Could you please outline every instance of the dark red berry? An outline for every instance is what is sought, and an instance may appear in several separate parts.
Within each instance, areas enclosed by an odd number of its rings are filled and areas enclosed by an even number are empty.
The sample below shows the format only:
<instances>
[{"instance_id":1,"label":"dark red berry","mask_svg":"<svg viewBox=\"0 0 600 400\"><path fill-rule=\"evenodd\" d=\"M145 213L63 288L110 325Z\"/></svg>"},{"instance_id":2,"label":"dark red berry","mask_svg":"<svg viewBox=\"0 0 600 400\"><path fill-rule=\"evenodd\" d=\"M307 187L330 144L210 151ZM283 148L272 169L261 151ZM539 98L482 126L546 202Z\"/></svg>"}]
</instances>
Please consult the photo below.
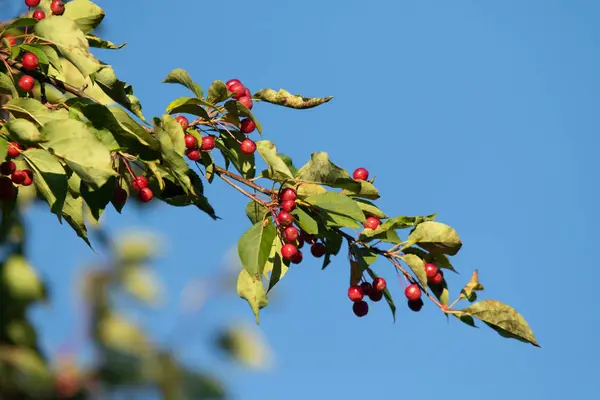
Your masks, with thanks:
<instances>
[{"instance_id":1,"label":"dark red berry","mask_svg":"<svg viewBox=\"0 0 600 400\"><path fill-rule=\"evenodd\" d=\"M351 301L355 302L359 302L363 300L364 296L364 292L360 285L353 285L349 287L348 292L348 296Z\"/></svg>"},{"instance_id":2,"label":"dark red berry","mask_svg":"<svg viewBox=\"0 0 600 400\"><path fill-rule=\"evenodd\" d=\"M186 151L185 153L189 160L190 159L192 161L196 161L200 160L201 156L201 152L197 149L186 149Z\"/></svg>"},{"instance_id":3,"label":"dark red berry","mask_svg":"<svg viewBox=\"0 0 600 400\"><path fill-rule=\"evenodd\" d=\"M303 255L301 251L299 250L297 250L297 252L295 256L290 260L292 264L297 264L301 263L303 259Z\"/></svg>"},{"instance_id":4,"label":"dark red berry","mask_svg":"<svg viewBox=\"0 0 600 400\"><path fill-rule=\"evenodd\" d=\"M31 53L27 53L23 56L22 60L22 64L25 69L30 70L36 70L39 65L39 60L37 56L35 54Z\"/></svg>"},{"instance_id":5,"label":"dark red berry","mask_svg":"<svg viewBox=\"0 0 600 400\"><path fill-rule=\"evenodd\" d=\"M211 135L209 135L202 138L201 145L200 149L204 151L210 151L214 149L215 147L215 137Z\"/></svg>"},{"instance_id":6,"label":"dark red berry","mask_svg":"<svg viewBox=\"0 0 600 400\"><path fill-rule=\"evenodd\" d=\"M26 180L27 176L24 170L16 170L16 171L12 173L11 178L12 182L13 182L18 185L22 184L25 180Z\"/></svg>"},{"instance_id":7,"label":"dark red berry","mask_svg":"<svg viewBox=\"0 0 600 400\"><path fill-rule=\"evenodd\" d=\"M432 284L442 284L444 280L443 273L440 269L435 276L429 280L429 283Z\"/></svg>"},{"instance_id":8,"label":"dark red berry","mask_svg":"<svg viewBox=\"0 0 600 400\"><path fill-rule=\"evenodd\" d=\"M40 3L41 0L25 0L25 5L30 8L32 8L37 7Z\"/></svg>"},{"instance_id":9,"label":"dark red berry","mask_svg":"<svg viewBox=\"0 0 600 400\"><path fill-rule=\"evenodd\" d=\"M381 291L372 290L368 295L370 300L374 302L377 302L381 300L383 296L383 292Z\"/></svg>"},{"instance_id":10,"label":"dark red berry","mask_svg":"<svg viewBox=\"0 0 600 400\"><path fill-rule=\"evenodd\" d=\"M284 188L280 193L280 201L295 201L297 198L297 194L295 190L291 188Z\"/></svg>"},{"instance_id":11,"label":"dark red berry","mask_svg":"<svg viewBox=\"0 0 600 400\"><path fill-rule=\"evenodd\" d=\"M368 314L369 306L367 305L369 304L364 301L360 301L353 304L353 310L354 314L358 317L362 317Z\"/></svg>"},{"instance_id":12,"label":"dark red berry","mask_svg":"<svg viewBox=\"0 0 600 400\"><path fill-rule=\"evenodd\" d=\"M367 217L365 223L364 221L364 226L365 228L374 230L378 228L379 227L381 223L379 219L371 216L369 217Z\"/></svg>"},{"instance_id":13,"label":"dark red berry","mask_svg":"<svg viewBox=\"0 0 600 400\"><path fill-rule=\"evenodd\" d=\"M17 192L15 187L10 179L6 177L0 177L0 199L5 200L13 199L16 195Z\"/></svg>"},{"instance_id":14,"label":"dark red berry","mask_svg":"<svg viewBox=\"0 0 600 400\"><path fill-rule=\"evenodd\" d=\"M299 236L299 232L297 228L293 226L289 226L284 229L283 233L283 237L284 241L288 243L292 243L296 242Z\"/></svg>"},{"instance_id":15,"label":"dark red berry","mask_svg":"<svg viewBox=\"0 0 600 400\"><path fill-rule=\"evenodd\" d=\"M236 83L231 84L228 88L229 91L233 93L233 98L238 99L244 95L246 87L240 82L236 82Z\"/></svg>"},{"instance_id":16,"label":"dark red berry","mask_svg":"<svg viewBox=\"0 0 600 400\"><path fill-rule=\"evenodd\" d=\"M415 284L410 284L405 290L405 296L406 296L408 300L416 301L416 300L420 299L421 295L421 290L419 286Z\"/></svg>"},{"instance_id":17,"label":"dark red berry","mask_svg":"<svg viewBox=\"0 0 600 400\"><path fill-rule=\"evenodd\" d=\"M33 172L30 170L24 170L26 177L22 184L24 186L30 186L33 182Z\"/></svg>"},{"instance_id":18,"label":"dark red berry","mask_svg":"<svg viewBox=\"0 0 600 400\"><path fill-rule=\"evenodd\" d=\"M304 245L304 241L302 237L300 236L297 241L297 245L298 249L301 249Z\"/></svg>"},{"instance_id":19,"label":"dark red berry","mask_svg":"<svg viewBox=\"0 0 600 400\"><path fill-rule=\"evenodd\" d=\"M184 140L186 148L190 149L198 147L197 146L198 142L196 137L188 134L184 136Z\"/></svg>"},{"instance_id":20,"label":"dark red berry","mask_svg":"<svg viewBox=\"0 0 600 400\"><path fill-rule=\"evenodd\" d=\"M415 312L419 312L422 308L424 304L422 299L419 298L418 300L414 301L408 300L408 306L411 310Z\"/></svg>"},{"instance_id":21,"label":"dark red berry","mask_svg":"<svg viewBox=\"0 0 600 400\"><path fill-rule=\"evenodd\" d=\"M298 252L298 251L297 247L293 244L286 244L282 247L281 252L281 254L284 260L286 260L290 261L295 257Z\"/></svg>"},{"instance_id":22,"label":"dark red berry","mask_svg":"<svg viewBox=\"0 0 600 400\"><path fill-rule=\"evenodd\" d=\"M255 123L250 119L244 119L241 121L240 132L241 132L245 134L248 134L254 131L256 127Z\"/></svg>"},{"instance_id":23,"label":"dark red berry","mask_svg":"<svg viewBox=\"0 0 600 400\"><path fill-rule=\"evenodd\" d=\"M426 265L425 263L425 270L427 278L430 279L434 278L437 274L439 270L437 266L436 265L431 263L427 263Z\"/></svg>"},{"instance_id":24,"label":"dark red berry","mask_svg":"<svg viewBox=\"0 0 600 400\"><path fill-rule=\"evenodd\" d=\"M353 174L353 178L356 180L367 180L369 175L368 171L364 168L359 168L355 170Z\"/></svg>"},{"instance_id":25,"label":"dark red berry","mask_svg":"<svg viewBox=\"0 0 600 400\"><path fill-rule=\"evenodd\" d=\"M39 21L43 20L46 16L45 12L41 10L35 10L33 14L33 18Z\"/></svg>"},{"instance_id":26,"label":"dark red berry","mask_svg":"<svg viewBox=\"0 0 600 400\"><path fill-rule=\"evenodd\" d=\"M180 125L184 131L189 127L189 120L184 116L177 116L175 119Z\"/></svg>"},{"instance_id":27,"label":"dark red berry","mask_svg":"<svg viewBox=\"0 0 600 400\"><path fill-rule=\"evenodd\" d=\"M12 174L16 169L16 164L12 161L6 161L0 164L0 173L7 176Z\"/></svg>"},{"instance_id":28,"label":"dark red berry","mask_svg":"<svg viewBox=\"0 0 600 400\"><path fill-rule=\"evenodd\" d=\"M126 190L119 186L115 189L115 191L113 195L113 202L120 205L125 204L126 200L127 200L128 194Z\"/></svg>"},{"instance_id":29,"label":"dark red berry","mask_svg":"<svg viewBox=\"0 0 600 400\"><path fill-rule=\"evenodd\" d=\"M240 147L240 151L244 154L249 155L253 154L256 150L256 146L255 142L250 139L246 139L241 142Z\"/></svg>"},{"instance_id":30,"label":"dark red berry","mask_svg":"<svg viewBox=\"0 0 600 400\"><path fill-rule=\"evenodd\" d=\"M296 202L294 201L283 201L281 205L281 210L288 212L289 212L293 211L296 207Z\"/></svg>"},{"instance_id":31,"label":"dark red berry","mask_svg":"<svg viewBox=\"0 0 600 400\"><path fill-rule=\"evenodd\" d=\"M138 196L139 200L144 203L147 203L152 200L153 196L153 193L151 189L147 187L144 187L139 191Z\"/></svg>"},{"instance_id":32,"label":"dark red berry","mask_svg":"<svg viewBox=\"0 0 600 400\"><path fill-rule=\"evenodd\" d=\"M326 248L324 244L322 243L314 243L311 247L311 253L314 257L319 258L323 256L326 252Z\"/></svg>"},{"instance_id":33,"label":"dark red berry","mask_svg":"<svg viewBox=\"0 0 600 400\"><path fill-rule=\"evenodd\" d=\"M149 182L147 178L143 176L137 176L132 182L132 187L136 190L140 190L147 187Z\"/></svg>"},{"instance_id":34,"label":"dark red berry","mask_svg":"<svg viewBox=\"0 0 600 400\"><path fill-rule=\"evenodd\" d=\"M280 225L285 227L291 225L293 221L293 217L290 213L285 211L281 211L277 216L277 220Z\"/></svg>"},{"instance_id":35,"label":"dark red berry","mask_svg":"<svg viewBox=\"0 0 600 400\"><path fill-rule=\"evenodd\" d=\"M373 289L372 285L368 282L364 282L360 285L363 290L363 292L366 294L364 295L369 295L373 290Z\"/></svg>"},{"instance_id":36,"label":"dark red berry","mask_svg":"<svg viewBox=\"0 0 600 400\"><path fill-rule=\"evenodd\" d=\"M312 244L314 244L316 240L315 236L309 234L304 231L302 231L301 234L302 239L306 242Z\"/></svg>"},{"instance_id":37,"label":"dark red berry","mask_svg":"<svg viewBox=\"0 0 600 400\"><path fill-rule=\"evenodd\" d=\"M233 84L237 83L241 83L242 82L238 79L234 79L236 78L232 79L226 82L226 86L228 90L229 90L229 89Z\"/></svg>"},{"instance_id":38,"label":"dark red berry","mask_svg":"<svg viewBox=\"0 0 600 400\"><path fill-rule=\"evenodd\" d=\"M12 142L8 144L7 156L11 158L15 158L19 156L22 149L21 145L15 142Z\"/></svg>"},{"instance_id":39,"label":"dark red berry","mask_svg":"<svg viewBox=\"0 0 600 400\"><path fill-rule=\"evenodd\" d=\"M373 280L373 286L376 291L384 291L386 288L387 284L384 278L378 277Z\"/></svg>"},{"instance_id":40,"label":"dark red berry","mask_svg":"<svg viewBox=\"0 0 600 400\"><path fill-rule=\"evenodd\" d=\"M65 10L65 6L62 0L53 0L50 5L51 10L54 16L55 15L61 15L63 14Z\"/></svg>"},{"instance_id":41,"label":"dark red berry","mask_svg":"<svg viewBox=\"0 0 600 400\"><path fill-rule=\"evenodd\" d=\"M29 92L33 89L35 82L34 78L28 75L24 75L19 78L18 85L21 90L25 92Z\"/></svg>"},{"instance_id":42,"label":"dark red berry","mask_svg":"<svg viewBox=\"0 0 600 400\"><path fill-rule=\"evenodd\" d=\"M242 104L248 108L248 109L252 109L253 107L253 102L251 98L252 97L244 96L243 96L238 99L238 102Z\"/></svg>"}]
</instances>

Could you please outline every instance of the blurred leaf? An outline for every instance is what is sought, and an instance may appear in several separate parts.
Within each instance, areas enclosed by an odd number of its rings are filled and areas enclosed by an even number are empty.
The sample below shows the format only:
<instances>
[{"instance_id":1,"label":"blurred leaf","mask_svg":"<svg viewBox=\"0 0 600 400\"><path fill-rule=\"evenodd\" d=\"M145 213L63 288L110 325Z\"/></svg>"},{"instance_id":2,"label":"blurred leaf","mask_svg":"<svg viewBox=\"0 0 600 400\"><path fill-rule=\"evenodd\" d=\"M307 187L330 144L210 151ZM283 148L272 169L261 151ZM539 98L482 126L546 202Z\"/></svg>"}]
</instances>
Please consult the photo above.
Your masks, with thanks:
<instances>
[{"instance_id":1,"label":"blurred leaf","mask_svg":"<svg viewBox=\"0 0 600 400\"><path fill-rule=\"evenodd\" d=\"M148 270L143 268L131 268L123 271L122 280L123 288L130 294L139 300L146 303L153 304L157 304L160 300L162 291L158 278Z\"/></svg>"},{"instance_id":2,"label":"blurred leaf","mask_svg":"<svg viewBox=\"0 0 600 400\"><path fill-rule=\"evenodd\" d=\"M122 266L131 265L138 265L146 262L150 259L158 257L160 253L159 240L155 235L146 233L139 231L133 231L120 235L114 242L113 253L117 264Z\"/></svg>"},{"instance_id":3,"label":"blurred leaf","mask_svg":"<svg viewBox=\"0 0 600 400\"><path fill-rule=\"evenodd\" d=\"M224 400L227 398L226 394L226 390L223 383L216 378L207 374L185 369L180 372L181 378L181 388L186 399L219 400Z\"/></svg>"},{"instance_id":4,"label":"blurred leaf","mask_svg":"<svg viewBox=\"0 0 600 400\"><path fill-rule=\"evenodd\" d=\"M255 328L245 324L236 323L231 325L219 334L217 342L220 349L235 360L243 365L251 368L264 369L269 367L269 362L271 357L270 350L267 346L264 336Z\"/></svg>"},{"instance_id":5,"label":"blurred leaf","mask_svg":"<svg viewBox=\"0 0 600 400\"><path fill-rule=\"evenodd\" d=\"M98 328L98 336L103 345L109 347L119 350L136 354L143 354L149 350L149 344L144 333L134 324L123 316L112 313L103 317L99 323Z\"/></svg>"},{"instance_id":6,"label":"blurred leaf","mask_svg":"<svg viewBox=\"0 0 600 400\"><path fill-rule=\"evenodd\" d=\"M52 377L42 358L32 349L21 347L12 347L4 346L0 348L0 371L4 372L0 376L0 382L7 378L14 384L22 397L24 393L30 398L50 398L50 392L53 384ZM3 364L12 366L15 373L11 374L10 378L4 375L5 368L3 368Z\"/></svg>"},{"instance_id":7,"label":"blurred leaf","mask_svg":"<svg viewBox=\"0 0 600 400\"><path fill-rule=\"evenodd\" d=\"M23 256L14 254L7 258L1 271L4 284L8 293L14 298L20 301L34 301L43 299L45 293L42 282L34 268L28 262Z\"/></svg>"}]
</instances>

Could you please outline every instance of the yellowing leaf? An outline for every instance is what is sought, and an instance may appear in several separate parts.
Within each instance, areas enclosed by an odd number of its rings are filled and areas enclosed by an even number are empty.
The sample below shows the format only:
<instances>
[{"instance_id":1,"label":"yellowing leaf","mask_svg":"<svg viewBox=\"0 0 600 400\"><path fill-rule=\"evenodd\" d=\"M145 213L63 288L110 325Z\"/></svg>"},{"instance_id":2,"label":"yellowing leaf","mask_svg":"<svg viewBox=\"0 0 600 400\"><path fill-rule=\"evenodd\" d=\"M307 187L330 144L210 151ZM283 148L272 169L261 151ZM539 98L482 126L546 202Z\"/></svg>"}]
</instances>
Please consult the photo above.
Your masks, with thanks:
<instances>
[{"instance_id":1,"label":"yellowing leaf","mask_svg":"<svg viewBox=\"0 0 600 400\"><path fill-rule=\"evenodd\" d=\"M334 97L332 96L321 98L308 98L297 95L293 95L289 92L283 89L276 91L272 89L263 89L253 94L252 98L256 100L263 101L282 106L297 109L309 109L328 102Z\"/></svg>"}]
</instances>

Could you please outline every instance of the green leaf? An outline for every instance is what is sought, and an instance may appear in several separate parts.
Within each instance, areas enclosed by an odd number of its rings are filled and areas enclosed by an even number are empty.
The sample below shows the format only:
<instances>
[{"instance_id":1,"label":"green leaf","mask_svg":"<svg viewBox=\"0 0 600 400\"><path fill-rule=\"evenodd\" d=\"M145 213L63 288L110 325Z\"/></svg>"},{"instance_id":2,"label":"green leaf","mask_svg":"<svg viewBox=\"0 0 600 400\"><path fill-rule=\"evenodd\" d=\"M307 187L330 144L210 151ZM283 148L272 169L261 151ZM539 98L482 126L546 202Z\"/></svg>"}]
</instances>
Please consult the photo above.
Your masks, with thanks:
<instances>
[{"instance_id":1,"label":"green leaf","mask_svg":"<svg viewBox=\"0 0 600 400\"><path fill-rule=\"evenodd\" d=\"M224 101L228 99L229 97L226 84L219 80L215 80L209 88L207 98L207 102L215 104Z\"/></svg>"},{"instance_id":2,"label":"green leaf","mask_svg":"<svg viewBox=\"0 0 600 400\"><path fill-rule=\"evenodd\" d=\"M447 306L449 303L449 291L447 285L447 283L444 278L444 281L440 284L429 284L429 287L433 293L437 298L440 302L442 304Z\"/></svg>"},{"instance_id":3,"label":"green leaf","mask_svg":"<svg viewBox=\"0 0 600 400\"><path fill-rule=\"evenodd\" d=\"M119 107L108 107L108 109L124 131L132 137L134 137L141 143L148 146L153 149L158 150L159 146L155 138L130 116L129 114Z\"/></svg>"},{"instance_id":4,"label":"green leaf","mask_svg":"<svg viewBox=\"0 0 600 400\"><path fill-rule=\"evenodd\" d=\"M47 65L49 64L49 60L47 56L45 50L44 52L43 47L48 47L43 45L29 44L22 44L18 46L21 50L35 54L38 58L39 63L42 65Z\"/></svg>"},{"instance_id":5,"label":"green leaf","mask_svg":"<svg viewBox=\"0 0 600 400\"><path fill-rule=\"evenodd\" d=\"M254 225L242 235L238 243L238 253L242 264L251 276L255 277L263 273L273 242L277 235L276 228L269 218L266 223L260 221Z\"/></svg>"},{"instance_id":6,"label":"green leaf","mask_svg":"<svg viewBox=\"0 0 600 400\"><path fill-rule=\"evenodd\" d=\"M343 189L341 193L348 196L353 196L360 197L373 200L377 200L380 196L378 190L374 186L374 185L369 182L365 181L356 181L359 185L356 187L347 188Z\"/></svg>"},{"instance_id":7,"label":"green leaf","mask_svg":"<svg viewBox=\"0 0 600 400\"><path fill-rule=\"evenodd\" d=\"M325 232L320 233L324 240L326 248L326 252L321 269L325 269L329 265L331 261L331 257L338 254L341 248L343 240L342 236L336 232L330 230L326 230Z\"/></svg>"},{"instance_id":8,"label":"green leaf","mask_svg":"<svg viewBox=\"0 0 600 400\"><path fill-rule=\"evenodd\" d=\"M2 275L2 280L10 297L16 300L27 302L40 300L44 298L44 290L42 282L35 270L28 262L25 258L20 255L11 255L4 263L0 271Z\"/></svg>"},{"instance_id":9,"label":"green leaf","mask_svg":"<svg viewBox=\"0 0 600 400\"><path fill-rule=\"evenodd\" d=\"M244 178L249 179L254 178L256 172L255 165L255 154L250 155L244 154L240 151L240 144L228 134L223 134L221 137L216 139L216 146L221 152L224 158L227 158Z\"/></svg>"},{"instance_id":10,"label":"green leaf","mask_svg":"<svg viewBox=\"0 0 600 400\"><path fill-rule=\"evenodd\" d=\"M472 316L463 313L458 311L452 311L451 314L453 315L462 322L472 327L477 328L478 328L476 325L474 320Z\"/></svg>"},{"instance_id":11,"label":"green leaf","mask_svg":"<svg viewBox=\"0 0 600 400\"><path fill-rule=\"evenodd\" d=\"M246 205L246 214L252 223L255 224L259 222L264 220L265 216L267 215L268 209L262 205L252 200Z\"/></svg>"},{"instance_id":12,"label":"green leaf","mask_svg":"<svg viewBox=\"0 0 600 400\"><path fill-rule=\"evenodd\" d=\"M50 153L41 149L31 148L24 151L22 154L25 160L33 170L34 174L33 182L40 193L48 203L52 212L60 216L62 211L67 193L68 187L66 171L58 160Z\"/></svg>"},{"instance_id":13,"label":"green leaf","mask_svg":"<svg viewBox=\"0 0 600 400\"><path fill-rule=\"evenodd\" d=\"M234 323L227 327L224 331L220 332L217 343L222 350L236 361L245 366L252 368L262 368L268 365L270 353L263 337L258 330L254 327L239 323Z\"/></svg>"},{"instance_id":14,"label":"green leaf","mask_svg":"<svg viewBox=\"0 0 600 400\"><path fill-rule=\"evenodd\" d=\"M108 204L112 200L116 187L116 177L111 177L105 184L100 187L95 189L84 183L81 184L80 193L88 207L92 216L96 222L98 222L102 213Z\"/></svg>"},{"instance_id":15,"label":"green leaf","mask_svg":"<svg viewBox=\"0 0 600 400\"><path fill-rule=\"evenodd\" d=\"M394 322L395 322L396 307L390 292L388 288L386 286L386 288L383 292L384 297L392 313ZM373 280L377 278L378 278L378 276L371 268L367 268L367 271Z\"/></svg>"},{"instance_id":16,"label":"green leaf","mask_svg":"<svg viewBox=\"0 0 600 400\"><path fill-rule=\"evenodd\" d=\"M35 124L25 119L11 119L5 126L11 138L15 141L26 144L33 144L41 142L43 140L39 131Z\"/></svg>"},{"instance_id":17,"label":"green leaf","mask_svg":"<svg viewBox=\"0 0 600 400\"><path fill-rule=\"evenodd\" d=\"M408 243L405 248L415 244L431 253L436 254L440 253L450 255L456 255L462 246L462 243L456 231L449 226L435 221L427 221L418 224L408 237Z\"/></svg>"},{"instance_id":18,"label":"green leaf","mask_svg":"<svg viewBox=\"0 0 600 400\"><path fill-rule=\"evenodd\" d=\"M332 96L321 98L308 98L297 95L293 95L284 89L280 89L277 93L274 89L263 89L253 94L252 98L256 100L263 101L274 104L290 108L299 109L309 109L328 102L334 97Z\"/></svg>"},{"instance_id":19,"label":"green leaf","mask_svg":"<svg viewBox=\"0 0 600 400\"><path fill-rule=\"evenodd\" d=\"M360 182L354 181L347 172L330 161L328 154L324 152L316 152L311 154L311 160L297 171L296 178L301 180L337 188L346 188L352 190L360 190Z\"/></svg>"},{"instance_id":20,"label":"green leaf","mask_svg":"<svg viewBox=\"0 0 600 400\"><path fill-rule=\"evenodd\" d=\"M0 137L0 160L5 160L7 155L8 145L8 143L4 138Z\"/></svg>"},{"instance_id":21,"label":"green leaf","mask_svg":"<svg viewBox=\"0 0 600 400\"><path fill-rule=\"evenodd\" d=\"M191 181L188 174L190 170L188 165L185 161L182 154L178 153L174 148L174 145L169 134L165 130L158 126L156 126L154 130L155 136L159 142L164 163L164 164L170 171L175 179L179 182L186 193L189 193L191 189Z\"/></svg>"},{"instance_id":22,"label":"green leaf","mask_svg":"<svg viewBox=\"0 0 600 400\"><path fill-rule=\"evenodd\" d=\"M5 109L11 112L12 116L16 118L25 118L40 125L44 125L50 122L60 120L64 120L69 118L69 115L67 111L63 109L54 110L50 110L37 100L29 98L14 98L4 105Z\"/></svg>"},{"instance_id":23,"label":"green leaf","mask_svg":"<svg viewBox=\"0 0 600 400\"><path fill-rule=\"evenodd\" d=\"M80 30L87 34L88 34L92 31L101 23L105 16L104 11L94 3L88 0L72 0L65 4L65 9L63 16L70 18L76 23Z\"/></svg>"},{"instance_id":24,"label":"green leaf","mask_svg":"<svg viewBox=\"0 0 600 400\"><path fill-rule=\"evenodd\" d=\"M202 87L195 83L191 78L187 71L180 69L173 69L163 81L163 83L177 83L182 85L186 87L192 91L196 97L200 99L203 98L203 91Z\"/></svg>"},{"instance_id":25,"label":"green leaf","mask_svg":"<svg viewBox=\"0 0 600 400\"><path fill-rule=\"evenodd\" d=\"M540 347L530 327L521 314L520 314L512 307L495 300L486 300L473 304L462 310L457 310L480 320L498 332L501 336L515 339Z\"/></svg>"},{"instance_id":26,"label":"green leaf","mask_svg":"<svg viewBox=\"0 0 600 400\"><path fill-rule=\"evenodd\" d=\"M364 222L365 218L363 213L359 206L350 198L339 193L333 192L328 192L307 197L305 201L317 208L321 211L320 215L325 220L327 224L331 226L361 227L356 221Z\"/></svg>"},{"instance_id":27,"label":"green leaf","mask_svg":"<svg viewBox=\"0 0 600 400\"><path fill-rule=\"evenodd\" d=\"M103 92L113 100L135 114L139 118L143 121L145 121L142 111L142 107L138 98L134 96L133 87L125 82L118 79L112 67L108 65L103 65L102 68L93 75L96 84L101 88Z\"/></svg>"},{"instance_id":28,"label":"green leaf","mask_svg":"<svg viewBox=\"0 0 600 400\"><path fill-rule=\"evenodd\" d=\"M10 30L16 28L30 27L33 26L39 22L35 19L30 17L20 17L22 18L17 18L11 21L9 24L2 26L2 29L5 31Z\"/></svg>"},{"instance_id":29,"label":"green leaf","mask_svg":"<svg viewBox=\"0 0 600 400\"><path fill-rule=\"evenodd\" d=\"M255 124L257 132L262 135L262 126L259 121L258 121L250 110L244 105L238 101L230 100L225 105L228 111L232 108L231 105L228 108L227 105L232 103L235 105L238 118L241 116L251 119Z\"/></svg>"},{"instance_id":30,"label":"green leaf","mask_svg":"<svg viewBox=\"0 0 600 400\"><path fill-rule=\"evenodd\" d=\"M185 143L184 139L185 133L182 128L180 124L171 116L167 114L164 114L161 119L161 126L169 135L173 144L173 147L176 152L183 155L185 151Z\"/></svg>"},{"instance_id":31,"label":"green leaf","mask_svg":"<svg viewBox=\"0 0 600 400\"><path fill-rule=\"evenodd\" d=\"M427 278L426 274L423 260L417 256L412 254L406 254L400 258L407 264L419 281L424 288L428 287L427 286Z\"/></svg>"},{"instance_id":32,"label":"green leaf","mask_svg":"<svg viewBox=\"0 0 600 400\"><path fill-rule=\"evenodd\" d=\"M85 123L72 120L61 120L50 122L43 126L42 131L43 136L47 139L47 142L41 144L41 146L66 162L71 169L80 176L82 180L88 183L94 187L102 187L110 177L117 175L112 168L112 159L109 150L98 140Z\"/></svg>"},{"instance_id":33,"label":"green leaf","mask_svg":"<svg viewBox=\"0 0 600 400\"><path fill-rule=\"evenodd\" d=\"M375 239L380 239L383 235L382 234L388 231L393 230L400 229L404 229L415 226L423 222L433 220L437 214L427 216L415 216L417 217L401 216L392 218L385 221L375 230L370 229L366 229L361 232L360 236L360 240Z\"/></svg>"},{"instance_id":34,"label":"green leaf","mask_svg":"<svg viewBox=\"0 0 600 400\"><path fill-rule=\"evenodd\" d=\"M84 77L88 76L99 70L101 66L97 59L89 52L89 45L85 36L74 21L64 16L51 16L53 17L44 19L35 25L35 32L38 36L55 44L62 55L75 65Z\"/></svg>"},{"instance_id":35,"label":"green leaf","mask_svg":"<svg viewBox=\"0 0 600 400\"><path fill-rule=\"evenodd\" d=\"M110 41L99 38L99 37L92 34L88 34L87 33L86 38L90 47L105 49L111 49L115 50L123 48L127 43L124 43L120 45L117 45Z\"/></svg>"},{"instance_id":36,"label":"green leaf","mask_svg":"<svg viewBox=\"0 0 600 400\"><path fill-rule=\"evenodd\" d=\"M0 73L0 93L5 94L11 95L14 99L15 98L19 97L19 94L12 79L7 75L4 73Z\"/></svg>"},{"instance_id":37,"label":"green leaf","mask_svg":"<svg viewBox=\"0 0 600 400\"><path fill-rule=\"evenodd\" d=\"M294 216L299 227L307 233L313 235L317 235L319 232L319 226L317 221L302 207L298 207L290 213Z\"/></svg>"},{"instance_id":38,"label":"green leaf","mask_svg":"<svg viewBox=\"0 0 600 400\"><path fill-rule=\"evenodd\" d=\"M272 176L278 176L284 179L289 179L293 178L292 172L290 170L286 162L278 155L276 145L272 142L267 140L264 140L256 142L257 149L259 153L265 162L270 168L273 172Z\"/></svg>"},{"instance_id":39,"label":"green leaf","mask_svg":"<svg viewBox=\"0 0 600 400\"><path fill-rule=\"evenodd\" d=\"M284 276L288 272L289 266L282 260L281 254L282 242L276 237L273 242L271 249L264 272L265 278L269 279L269 286L267 292L271 291L274 287Z\"/></svg>"},{"instance_id":40,"label":"green leaf","mask_svg":"<svg viewBox=\"0 0 600 400\"><path fill-rule=\"evenodd\" d=\"M198 116L207 121L211 120L211 119L206 110L200 106L207 104L203 100L195 98L181 97L171 102L167 107L166 111L171 114L180 113L190 114Z\"/></svg>"},{"instance_id":41,"label":"green leaf","mask_svg":"<svg viewBox=\"0 0 600 400\"><path fill-rule=\"evenodd\" d=\"M367 216L372 216L381 219L388 218L388 216L382 211L373 203L363 199L354 199L363 212Z\"/></svg>"},{"instance_id":42,"label":"green leaf","mask_svg":"<svg viewBox=\"0 0 600 400\"><path fill-rule=\"evenodd\" d=\"M214 377L205 374L187 370L180 371L180 384L184 399L196 399L219 400L225 400L227 397L224 385Z\"/></svg>"},{"instance_id":43,"label":"green leaf","mask_svg":"<svg viewBox=\"0 0 600 400\"><path fill-rule=\"evenodd\" d=\"M85 225L83 210L83 200L82 196L75 198L71 193L67 193L62 211L63 217L74 230L78 236L84 240L89 247L93 249L87 235L87 229Z\"/></svg>"},{"instance_id":44,"label":"green leaf","mask_svg":"<svg viewBox=\"0 0 600 400\"><path fill-rule=\"evenodd\" d=\"M448 269L456 273L456 271L450 262L448 256L441 254L430 254L421 249L414 247L410 247L402 250L407 254L414 254L420 257L427 263L431 263L435 264L439 268Z\"/></svg>"},{"instance_id":45,"label":"green leaf","mask_svg":"<svg viewBox=\"0 0 600 400\"><path fill-rule=\"evenodd\" d=\"M240 297L247 300L256 317L256 322L258 325L259 319L259 310L268 305L268 298L262 282L262 274L251 276L246 269L242 269L238 277L237 286L237 292Z\"/></svg>"}]
</instances>

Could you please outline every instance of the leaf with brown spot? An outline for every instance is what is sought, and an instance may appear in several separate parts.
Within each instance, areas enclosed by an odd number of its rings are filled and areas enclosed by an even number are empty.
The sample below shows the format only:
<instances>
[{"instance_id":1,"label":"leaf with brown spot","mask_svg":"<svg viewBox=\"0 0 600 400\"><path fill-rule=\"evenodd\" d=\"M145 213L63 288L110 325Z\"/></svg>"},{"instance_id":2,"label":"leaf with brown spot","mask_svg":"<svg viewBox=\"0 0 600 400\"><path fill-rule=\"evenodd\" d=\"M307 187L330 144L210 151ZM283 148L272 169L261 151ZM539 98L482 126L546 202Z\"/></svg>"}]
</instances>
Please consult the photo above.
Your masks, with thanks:
<instances>
[{"instance_id":1,"label":"leaf with brown spot","mask_svg":"<svg viewBox=\"0 0 600 400\"><path fill-rule=\"evenodd\" d=\"M272 89L263 89L253 94L252 98L255 100L262 101L290 108L299 109L307 109L315 107L328 102L334 97L330 96L323 98L307 98L300 95L293 95L289 92L283 89L276 91Z\"/></svg>"}]
</instances>

